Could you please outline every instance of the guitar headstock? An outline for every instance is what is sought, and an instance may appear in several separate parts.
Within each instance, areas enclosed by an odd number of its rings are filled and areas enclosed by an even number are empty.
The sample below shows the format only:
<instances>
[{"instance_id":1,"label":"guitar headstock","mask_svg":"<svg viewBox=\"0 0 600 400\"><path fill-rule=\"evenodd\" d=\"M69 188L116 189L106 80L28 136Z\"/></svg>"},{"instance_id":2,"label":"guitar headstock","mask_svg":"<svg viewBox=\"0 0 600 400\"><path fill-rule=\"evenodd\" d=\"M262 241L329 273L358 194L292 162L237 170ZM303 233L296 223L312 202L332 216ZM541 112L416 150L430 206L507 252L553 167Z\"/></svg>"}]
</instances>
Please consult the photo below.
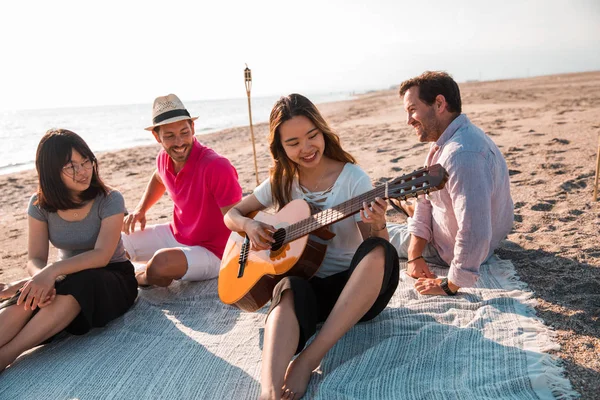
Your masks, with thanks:
<instances>
[{"instance_id":1,"label":"guitar headstock","mask_svg":"<svg viewBox=\"0 0 600 400\"><path fill-rule=\"evenodd\" d=\"M394 179L394 180L387 182L387 188L386 192L388 198L395 198L405 200L410 197L416 197L421 194L425 194L442 189L448 179L448 175L445 169L439 163L426 168L422 168L413 172Z\"/></svg>"}]
</instances>

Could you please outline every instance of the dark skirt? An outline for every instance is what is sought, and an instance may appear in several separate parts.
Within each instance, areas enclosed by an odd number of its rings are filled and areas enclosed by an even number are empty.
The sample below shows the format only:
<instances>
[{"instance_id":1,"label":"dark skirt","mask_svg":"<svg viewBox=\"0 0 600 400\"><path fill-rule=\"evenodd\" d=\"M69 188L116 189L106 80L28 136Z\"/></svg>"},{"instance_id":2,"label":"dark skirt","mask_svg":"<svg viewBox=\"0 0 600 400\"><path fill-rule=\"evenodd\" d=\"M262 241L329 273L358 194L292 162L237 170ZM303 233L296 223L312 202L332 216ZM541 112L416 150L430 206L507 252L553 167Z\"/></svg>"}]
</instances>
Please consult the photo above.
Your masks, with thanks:
<instances>
[{"instance_id":1,"label":"dark skirt","mask_svg":"<svg viewBox=\"0 0 600 400\"><path fill-rule=\"evenodd\" d=\"M302 351L308 339L316 332L317 324L325 321L332 310L346 284L356 267L364 257L378 246L383 246L385 253L385 270L381 289L378 297L373 305L360 320L360 322L368 321L374 318L385 309L396 289L399 281L399 261L396 249L387 241L380 238L372 237L364 241L357 250L352 260L348 270L323 278L314 277L309 280L297 277L285 277L274 288L272 301L267 316L279 303L284 292L289 289L293 291L295 312L299 324L300 334L296 354Z\"/></svg>"},{"instance_id":2,"label":"dark skirt","mask_svg":"<svg viewBox=\"0 0 600 400\"><path fill-rule=\"evenodd\" d=\"M133 266L130 261L123 261L109 264L105 267L85 270L66 276L64 280L55 284L57 295L72 295L80 305L81 311L78 315L65 330L71 334L80 335L87 333L92 327L103 327L109 322L125 313L133 304L137 296L137 284Z\"/></svg>"}]
</instances>

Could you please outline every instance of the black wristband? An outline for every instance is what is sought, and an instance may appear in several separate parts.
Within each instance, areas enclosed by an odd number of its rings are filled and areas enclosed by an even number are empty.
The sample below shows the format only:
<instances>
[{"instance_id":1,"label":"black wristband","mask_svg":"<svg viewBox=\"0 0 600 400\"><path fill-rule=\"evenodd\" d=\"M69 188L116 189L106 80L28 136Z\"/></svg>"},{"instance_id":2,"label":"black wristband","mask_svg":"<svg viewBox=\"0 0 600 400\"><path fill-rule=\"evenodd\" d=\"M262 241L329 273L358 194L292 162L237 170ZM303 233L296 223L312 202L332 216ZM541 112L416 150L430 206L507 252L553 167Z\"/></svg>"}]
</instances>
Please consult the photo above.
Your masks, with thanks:
<instances>
[{"instance_id":1,"label":"black wristband","mask_svg":"<svg viewBox=\"0 0 600 400\"><path fill-rule=\"evenodd\" d=\"M408 264L415 261L419 259L423 259L424 258L421 254L421 256L416 257L412 259L406 261L406 264Z\"/></svg>"},{"instance_id":2,"label":"black wristband","mask_svg":"<svg viewBox=\"0 0 600 400\"><path fill-rule=\"evenodd\" d=\"M458 293L456 292L454 292L449 288L448 283L448 278L443 278L440 284L440 286L445 293L450 296L454 296Z\"/></svg>"}]
</instances>

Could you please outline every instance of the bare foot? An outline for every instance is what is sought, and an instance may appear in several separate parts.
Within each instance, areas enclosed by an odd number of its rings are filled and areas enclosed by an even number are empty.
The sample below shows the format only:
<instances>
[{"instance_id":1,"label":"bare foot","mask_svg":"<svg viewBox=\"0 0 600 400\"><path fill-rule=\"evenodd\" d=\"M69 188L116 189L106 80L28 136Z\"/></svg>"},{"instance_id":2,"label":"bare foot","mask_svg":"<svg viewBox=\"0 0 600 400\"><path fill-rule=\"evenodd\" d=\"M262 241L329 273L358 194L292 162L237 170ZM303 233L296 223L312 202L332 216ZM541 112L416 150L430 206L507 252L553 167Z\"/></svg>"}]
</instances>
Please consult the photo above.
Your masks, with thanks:
<instances>
[{"instance_id":1,"label":"bare foot","mask_svg":"<svg viewBox=\"0 0 600 400\"><path fill-rule=\"evenodd\" d=\"M141 271L137 271L135 275L139 286L144 287L149 286L148 280L147 279L147 275L145 270L139 270Z\"/></svg>"},{"instance_id":2,"label":"bare foot","mask_svg":"<svg viewBox=\"0 0 600 400\"><path fill-rule=\"evenodd\" d=\"M304 360L301 355L290 363L287 369L282 390L282 399L294 399L294 400L302 398L310 381L311 375L315 368Z\"/></svg>"},{"instance_id":3,"label":"bare foot","mask_svg":"<svg viewBox=\"0 0 600 400\"><path fill-rule=\"evenodd\" d=\"M281 393L280 395L280 390L278 394L276 390L270 389L272 390L262 391L259 397L259 400L277 400L281 399Z\"/></svg>"}]
</instances>

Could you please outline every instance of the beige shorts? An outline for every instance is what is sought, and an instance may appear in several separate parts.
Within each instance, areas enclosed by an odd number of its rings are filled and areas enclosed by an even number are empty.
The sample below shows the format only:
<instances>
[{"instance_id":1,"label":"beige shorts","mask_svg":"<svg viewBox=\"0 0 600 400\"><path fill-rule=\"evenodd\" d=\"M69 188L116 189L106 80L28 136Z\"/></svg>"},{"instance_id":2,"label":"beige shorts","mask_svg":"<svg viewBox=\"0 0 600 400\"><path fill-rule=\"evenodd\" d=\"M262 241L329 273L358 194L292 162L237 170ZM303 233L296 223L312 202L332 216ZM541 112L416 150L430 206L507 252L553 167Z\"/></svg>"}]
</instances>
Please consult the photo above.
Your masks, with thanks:
<instances>
[{"instance_id":1,"label":"beige shorts","mask_svg":"<svg viewBox=\"0 0 600 400\"><path fill-rule=\"evenodd\" d=\"M167 248L177 248L182 250L186 257L188 266L187 272L180 280L197 281L212 279L218 276L220 264L221 260L210 251L203 247L199 246L189 246L179 243L175 238L170 228L169 224L156 225L146 226L143 231L138 230L131 234L127 235L123 233L121 235L125 248L136 268L144 268L145 264L141 266L135 263L147 263L154 255L159 250Z\"/></svg>"}]
</instances>

